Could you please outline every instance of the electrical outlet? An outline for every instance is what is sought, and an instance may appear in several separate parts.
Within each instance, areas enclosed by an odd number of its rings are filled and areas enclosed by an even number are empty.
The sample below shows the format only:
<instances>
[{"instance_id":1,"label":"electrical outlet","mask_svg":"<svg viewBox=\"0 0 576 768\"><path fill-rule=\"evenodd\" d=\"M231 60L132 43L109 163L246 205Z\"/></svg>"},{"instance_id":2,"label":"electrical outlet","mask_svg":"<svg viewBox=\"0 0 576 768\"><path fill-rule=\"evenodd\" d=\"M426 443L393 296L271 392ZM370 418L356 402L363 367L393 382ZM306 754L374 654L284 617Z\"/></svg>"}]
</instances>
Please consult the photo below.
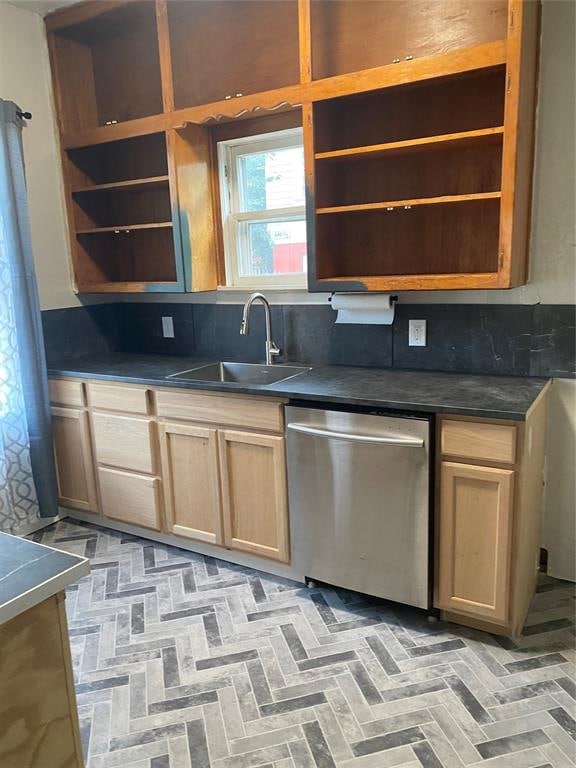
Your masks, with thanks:
<instances>
[{"instance_id":1,"label":"electrical outlet","mask_svg":"<svg viewBox=\"0 0 576 768\"><path fill-rule=\"evenodd\" d=\"M408 346L426 346L426 327L427 323L425 319L409 319L409 331Z\"/></svg>"},{"instance_id":2,"label":"electrical outlet","mask_svg":"<svg viewBox=\"0 0 576 768\"><path fill-rule=\"evenodd\" d=\"M175 338L173 319L171 316L164 316L160 319L162 319L162 329L164 338Z\"/></svg>"}]
</instances>

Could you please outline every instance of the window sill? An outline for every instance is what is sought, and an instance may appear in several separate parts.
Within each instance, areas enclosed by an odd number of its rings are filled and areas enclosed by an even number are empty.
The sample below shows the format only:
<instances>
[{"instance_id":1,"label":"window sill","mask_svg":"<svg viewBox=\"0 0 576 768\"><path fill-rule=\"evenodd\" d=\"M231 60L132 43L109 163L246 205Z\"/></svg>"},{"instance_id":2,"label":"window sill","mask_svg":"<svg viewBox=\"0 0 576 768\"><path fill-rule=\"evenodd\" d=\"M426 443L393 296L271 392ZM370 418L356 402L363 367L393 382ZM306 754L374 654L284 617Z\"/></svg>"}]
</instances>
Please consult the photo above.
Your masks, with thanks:
<instances>
[{"instance_id":1,"label":"window sill","mask_svg":"<svg viewBox=\"0 0 576 768\"><path fill-rule=\"evenodd\" d=\"M307 287L299 286L295 287L287 286L261 286L258 285L254 286L218 286L216 291L221 292L252 293L257 292L267 293L271 292L308 293Z\"/></svg>"}]
</instances>

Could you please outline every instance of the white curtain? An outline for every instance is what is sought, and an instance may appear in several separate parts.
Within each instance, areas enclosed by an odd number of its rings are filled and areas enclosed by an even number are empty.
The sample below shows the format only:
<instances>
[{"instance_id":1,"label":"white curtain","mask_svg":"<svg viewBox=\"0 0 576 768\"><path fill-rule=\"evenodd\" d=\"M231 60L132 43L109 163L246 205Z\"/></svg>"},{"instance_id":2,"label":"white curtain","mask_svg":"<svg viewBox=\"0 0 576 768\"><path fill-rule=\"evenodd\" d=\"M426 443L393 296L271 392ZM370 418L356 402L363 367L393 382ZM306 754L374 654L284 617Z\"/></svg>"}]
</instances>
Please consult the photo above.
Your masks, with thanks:
<instances>
[{"instance_id":1,"label":"white curtain","mask_svg":"<svg viewBox=\"0 0 576 768\"><path fill-rule=\"evenodd\" d=\"M21 135L23 123L16 105L0 99L0 530L16 533L23 532L36 520L57 514L56 491L46 373L37 290L31 248Z\"/></svg>"}]
</instances>

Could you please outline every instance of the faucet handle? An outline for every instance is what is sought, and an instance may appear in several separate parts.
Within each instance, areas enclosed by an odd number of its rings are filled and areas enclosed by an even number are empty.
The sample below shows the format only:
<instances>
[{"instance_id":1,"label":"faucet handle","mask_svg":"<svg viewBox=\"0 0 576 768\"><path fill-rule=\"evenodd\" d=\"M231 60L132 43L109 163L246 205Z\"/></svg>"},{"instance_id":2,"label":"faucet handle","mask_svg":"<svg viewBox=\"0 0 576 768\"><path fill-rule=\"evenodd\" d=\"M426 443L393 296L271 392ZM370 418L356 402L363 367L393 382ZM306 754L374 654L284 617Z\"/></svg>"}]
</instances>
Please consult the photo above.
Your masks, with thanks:
<instances>
[{"instance_id":1,"label":"faucet handle","mask_svg":"<svg viewBox=\"0 0 576 768\"><path fill-rule=\"evenodd\" d=\"M281 351L274 342L275 341L271 341L266 343L267 352L269 356L275 356L280 355Z\"/></svg>"}]
</instances>

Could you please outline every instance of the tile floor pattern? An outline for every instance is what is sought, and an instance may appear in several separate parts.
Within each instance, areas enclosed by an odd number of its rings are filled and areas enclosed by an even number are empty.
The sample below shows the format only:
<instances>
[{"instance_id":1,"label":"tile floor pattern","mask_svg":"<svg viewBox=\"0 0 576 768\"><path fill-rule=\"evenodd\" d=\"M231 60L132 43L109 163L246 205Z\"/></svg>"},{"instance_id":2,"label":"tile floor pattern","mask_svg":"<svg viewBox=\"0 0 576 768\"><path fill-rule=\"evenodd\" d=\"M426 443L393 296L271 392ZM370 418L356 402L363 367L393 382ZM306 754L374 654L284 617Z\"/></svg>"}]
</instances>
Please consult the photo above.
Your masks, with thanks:
<instances>
[{"instance_id":1,"label":"tile floor pattern","mask_svg":"<svg viewBox=\"0 0 576 768\"><path fill-rule=\"evenodd\" d=\"M309 590L296 583L206 557L93 526L66 521L33 536L36 540L91 558L92 573L68 590L67 606L82 735L89 768L292 768L379 767L433 768L481 765L490 768L562 768L576 764L574 585L543 578L524 635L518 643L443 623L430 624L420 612L364 599L346 591L326 588Z\"/></svg>"}]
</instances>

